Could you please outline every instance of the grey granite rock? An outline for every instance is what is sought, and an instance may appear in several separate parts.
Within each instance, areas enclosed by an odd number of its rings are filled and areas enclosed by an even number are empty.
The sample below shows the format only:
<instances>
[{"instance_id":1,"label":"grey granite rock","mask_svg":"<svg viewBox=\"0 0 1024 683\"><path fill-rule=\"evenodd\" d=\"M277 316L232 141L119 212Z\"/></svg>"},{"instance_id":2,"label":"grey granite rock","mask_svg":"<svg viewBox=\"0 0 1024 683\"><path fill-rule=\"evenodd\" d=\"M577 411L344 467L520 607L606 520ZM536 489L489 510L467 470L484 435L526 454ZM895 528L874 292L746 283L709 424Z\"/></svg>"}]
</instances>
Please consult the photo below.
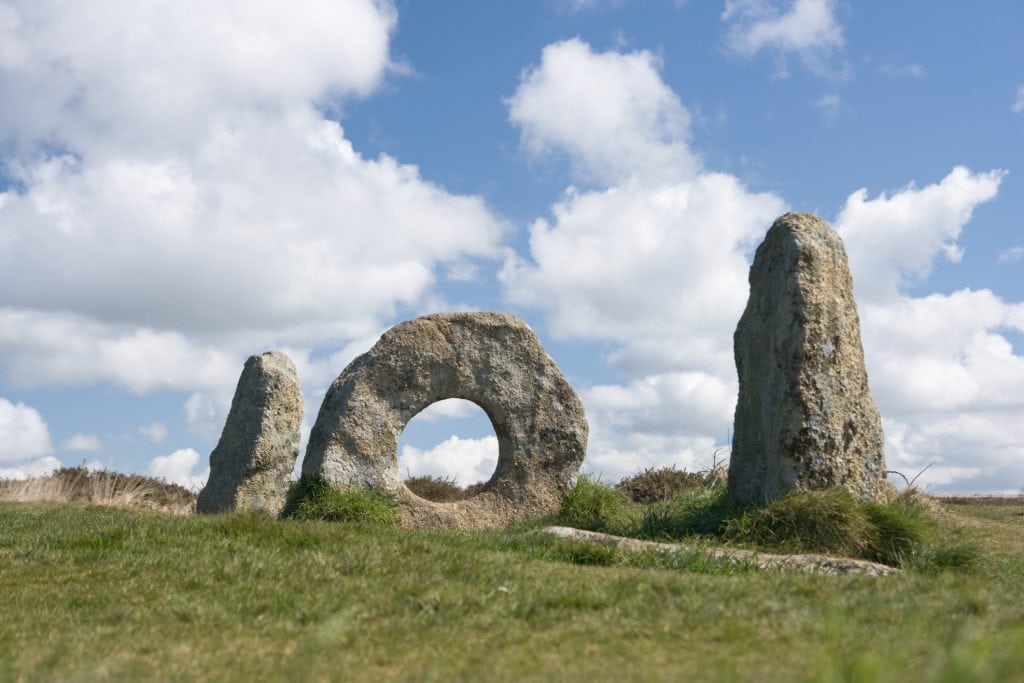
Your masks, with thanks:
<instances>
[{"instance_id":1,"label":"grey granite rock","mask_svg":"<svg viewBox=\"0 0 1024 683\"><path fill-rule=\"evenodd\" d=\"M870 395L850 272L842 241L824 220L809 214L788 213L776 220L757 250L750 272L750 297L734 336L735 358L740 382L728 481L730 498L741 505L765 502L796 488L817 489L842 486L861 499L875 499L880 495L885 474L884 443L879 412Z\"/></svg>"},{"instance_id":2,"label":"grey granite rock","mask_svg":"<svg viewBox=\"0 0 1024 683\"><path fill-rule=\"evenodd\" d=\"M790 573L808 573L832 576L845 575L887 576L901 574L900 569L882 564L859 559L813 554L799 554L783 555L733 548L720 548L643 540L566 527L550 526L541 528L538 532L576 541L615 547L623 551L639 553L648 552L688 554L692 553L705 554L716 560L722 560L737 564L754 566L762 570Z\"/></svg>"},{"instance_id":3,"label":"grey granite rock","mask_svg":"<svg viewBox=\"0 0 1024 683\"><path fill-rule=\"evenodd\" d=\"M197 513L211 513L234 510L259 509L277 515L283 506L299 449L303 404L296 368L287 356L278 352L268 352L248 358L241 374L221 438L210 457L210 476L197 501Z\"/></svg>"},{"instance_id":4,"label":"grey granite rock","mask_svg":"<svg viewBox=\"0 0 1024 683\"><path fill-rule=\"evenodd\" d=\"M496 313L448 313L430 315L397 325L385 333L372 349L354 360L332 384L321 407L303 462L303 474L317 475L334 485L372 488L393 493L401 503L403 522L409 526L475 528L502 525L521 517L553 513L574 483L586 452L588 428L582 403L530 328L513 315ZM500 444L496 471L478 495L460 502L436 503L417 498L401 482L397 461L397 440L410 419L431 404L450 397L474 401L489 416Z\"/></svg>"}]
</instances>

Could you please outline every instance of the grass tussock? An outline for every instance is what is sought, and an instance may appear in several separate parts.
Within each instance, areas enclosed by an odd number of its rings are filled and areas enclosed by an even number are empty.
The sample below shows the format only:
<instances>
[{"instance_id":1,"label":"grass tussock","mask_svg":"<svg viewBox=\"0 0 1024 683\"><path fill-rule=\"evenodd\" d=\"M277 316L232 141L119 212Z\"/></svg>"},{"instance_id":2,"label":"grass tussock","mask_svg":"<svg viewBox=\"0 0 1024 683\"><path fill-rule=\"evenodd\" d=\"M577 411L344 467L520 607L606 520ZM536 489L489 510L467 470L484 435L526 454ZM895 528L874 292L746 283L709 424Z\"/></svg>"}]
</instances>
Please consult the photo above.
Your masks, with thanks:
<instances>
[{"instance_id":1,"label":"grass tussock","mask_svg":"<svg viewBox=\"0 0 1024 683\"><path fill-rule=\"evenodd\" d=\"M858 558L925 572L952 570L969 571L978 565L979 553L973 545L960 539L935 511L935 504L928 497L911 492L894 497L889 503L861 502L844 490L796 491L762 506L739 508L729 502L725 486L716 481L676 493L668 499L641 506L629 500L621 490L583 476L567 498L555 520L560 524L639 538L671 542L705 540L750 547L772 553L814 553Z\"/></svg>"},{"instance_id":2,"label":"grass tussock","mask_svg":"<svg viewBox=\"0 0 1024 683\"><path fill-rule=\"evenodd\" d=\"M935 514L935 504L924 495L910 491L884 503L860 502L843 490L833 489L824 491L795 491L762 507L744 511L727 519L723 530L725 538L764 547L776 547L784 551L841 554L928 573L938 573L946 570L971 571L978 566L980 552L975 545L960 538L956 531Z\"/></svg>"},{"instance_id":3,"label":"grass tussock","mask_svg":"<svg viewBox=\"0 0 1024 683\"><path fill-rule=\"evenodd\" d=\"M90 470L83 466L73 467L63 467L46 476L20 480L0 480L0 500L16 502L43 502L81 504L117 507L141 508L177 514L189 514L195 511L196 494L183 487L138 474L125 474L103 470Z\"/></svg>"},{"instance_id":4,"label":"grass tussock","mask_svg":"<svg viewBox=\"0 0 1024 683\"><path fill-rule=\"evenodd\" d=\"M564 500L556 517L555 521L559 524L580 529L618 534L626 534L634 527L639 510L623 492L588 475L582 475Z\"/></svg>"},{"instance_id":5,"label":"grass tussock","mask_svg":"<svg viewBox=\"0 0 1024 683\"><path fill-rule=\"evenodd\" d=\"M474 497L482 491L486 482L477 482L464 487L460 486L453 478L446 476L418 475L407 478L403 483L414 495L429 501L442 503L459 501Z\"/></svg>"},{"instance_id":6,"label":"grass tussock","mask_svg":"<svg viewBox=\"0 0 1024 683\"><path fill-rule=\"evenodd\" d=\"M636 532L637 537L655 540L679 540L693 535L708 536L718 536L728 515L733 511L727 500L725 486L713 485L698 488L678 494L667 500L656 503L645 509L641 524Z\"/></svg>"},{"instance_id":7,"label":"grass tussock","mask_svg":"<svg viewBox=\"0 0 1024 683\"><path fill-rule=\"evenodd\" d=\"M749 543L762 547L772 547L787 552L814 552L859 557L864 556L869 532L869 524L859 502L841 488L822 491L795 491L766 505L733 514L724 522L723 535L730 540Z\"/></svg>"},{"instance_id":8,"label":"grass tussock","mask_svg":"<svg viewBox=\"0 0 1024 683\"><path fill-rule=\"evenodd\" d=\"M290 489L280 517L308 521L353 522L385 527L396 526L399 520L398 508L393 498L385 493L353 488L340 488L332 486L318 477L307 475L303 475Z\"/></svg>"},{"instance_id":9,"label":"grass tussock","mask_svg":"<svg viewBox=\"0 0 1024 683\"><path fill-rule=\"evenodd\" d=\"M673 466L657 468L647 468L634 475L622 479L615 487L627 495L634 503L649 504L667 500L678 494L704 486L708 482L705 473L677 469Z\"/></svg>"},{"instance_id":10,"label":"grass tussock","mask_svg":"<svg viewBox=\"0 0 1024 683\"><path fill-rule=\"evenodd\" d=\"M404 482L405 486L415 495L426 500L437 502L452 502L466 499L471 495L452 478L429 475L419 475L407 478Z\"/></svg>"},{"instance_id":11,"label":"grass tussock","mask_svg":"<svg viewBox=\"0 0 1024 683\"><path fill-rule=\"evenodd\" d=\"M731 504L716 469L700 473L663 468L645 470L612 486L593 477L582 475L552 521L576 528L651 540L726 543L777 553L818 553L866 559L925 573L975 570L981 562L980 551L945 521L946 512L936 501L910 486L882 503L859 502L843 490L796 491L760 507L738 508ZM47 477L21 481L0 481L0 500L67 503L144 508L186 514L194 511L195 495L183 488L147 477L64 467ZM293 519L359 523L385 527L397 527L400 515L394 497L380 492L332 487L317 477L305 476L292 486L281 516ZM406 484L417 496L438 502L453 502L476 494L481 484L463 488L450 478L423 476L409 479ZM581 546L568 561L578 564L622 564L621 553L606 548Z\"/></svg>"}]
</instances>

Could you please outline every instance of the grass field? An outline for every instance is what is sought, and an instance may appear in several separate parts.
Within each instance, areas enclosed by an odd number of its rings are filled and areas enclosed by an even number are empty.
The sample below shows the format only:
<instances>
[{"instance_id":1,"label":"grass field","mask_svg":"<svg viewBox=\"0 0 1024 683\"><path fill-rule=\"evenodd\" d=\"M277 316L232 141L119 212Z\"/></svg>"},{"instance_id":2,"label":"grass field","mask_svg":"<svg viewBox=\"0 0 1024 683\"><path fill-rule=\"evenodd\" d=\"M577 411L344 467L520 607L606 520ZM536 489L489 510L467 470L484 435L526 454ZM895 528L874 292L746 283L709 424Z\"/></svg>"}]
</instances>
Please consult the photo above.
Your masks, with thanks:
<instances>
[{"instance_id":1,"label":"grass field","mask_svg":"<svg viewBox=\"0 0 1024 683\"><path fill-rule=\"evenodd\" d=\"M279 521L252 514L177 517L156 512L70 505L0 502L0 680L455 680L1024 681L1024 501L1010 505L946 505L945 519L982 548L981 561L971 569L934 573L912 571L888 578L840 577L755 572L693 555L676 558L611 554L536 534L528 528L483 533L429 532L341 523Z\"/></svg>"}]
</instances>

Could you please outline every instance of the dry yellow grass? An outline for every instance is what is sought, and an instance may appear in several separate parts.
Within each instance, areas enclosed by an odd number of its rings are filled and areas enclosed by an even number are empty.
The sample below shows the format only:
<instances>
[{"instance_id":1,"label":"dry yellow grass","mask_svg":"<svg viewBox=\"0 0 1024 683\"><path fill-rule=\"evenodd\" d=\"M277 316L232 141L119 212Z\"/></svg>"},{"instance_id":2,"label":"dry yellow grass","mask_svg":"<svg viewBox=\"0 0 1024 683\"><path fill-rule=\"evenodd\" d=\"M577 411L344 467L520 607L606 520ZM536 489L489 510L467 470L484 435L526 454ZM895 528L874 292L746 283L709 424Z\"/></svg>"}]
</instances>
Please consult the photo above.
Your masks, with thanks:
<instances>
[{"instance_id":1,"label":"dry yellow grass","mask_svg":"<svg viewBox=\"0 0 1024 683\"><path fill-rule=\"evenodd\" d=\"M102 470L91 471L83 467L62 468L47 476L20 480L0 480L0 501L63 503L146 509L179 515L192 514L195 509L195 495L182 487L140 475L119 473Z\"/></svg>"}]
</instances>

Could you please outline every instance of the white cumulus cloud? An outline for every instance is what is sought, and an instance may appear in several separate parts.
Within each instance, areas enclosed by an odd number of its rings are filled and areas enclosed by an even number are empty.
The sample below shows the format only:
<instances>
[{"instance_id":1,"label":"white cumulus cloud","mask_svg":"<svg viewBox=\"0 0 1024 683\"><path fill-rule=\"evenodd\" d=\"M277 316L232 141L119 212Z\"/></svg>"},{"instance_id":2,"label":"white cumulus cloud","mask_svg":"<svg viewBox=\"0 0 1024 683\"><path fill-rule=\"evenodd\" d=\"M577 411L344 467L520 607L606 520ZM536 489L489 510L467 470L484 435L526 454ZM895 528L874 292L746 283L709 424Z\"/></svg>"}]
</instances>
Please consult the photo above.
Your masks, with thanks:
<instances>
[{"instance_id":1,"label":"white cumulus cloud","mask_svg":"<svg viewBox=\"0 0 1024 683\"><path fill-rule=\"evenodd\" d=\"M12 308L49 312L70 309L103 325L137 325L151 337L176 334L170 341L184 347L192 336L238 330L289 329L299 338L364 333L397 304L415 302L433 281L435 262L492 254L501 230L479 198L452 196L422 180L414 167L400 165L392 159L364 160L353 150L337 124L324 121L310 108L301 108L284 117L251 116L228 124L231 130L213 131L190 164L165 160L154 163L125 158L93 164L63 157L32 168L24 191L10 190L0 212L0 221L8 229L0 263L6 303ZM30 273L51 272L43 288Z\"/></svg>"},{"instance_id":2,"label":"white cumulus cloud","mask_svg":"<svg viewBox=\"0 0 1024 683\"><path fill-rule=\"evenodd\" d=\"M1015 100L1011 106L1012 111L1016 113L1024 112L1024 83L1018 87Z\"/></svg>"},{"instance_id":3,"label":"white cumulus cloud","mask_svg":"<svg viewBox=\"0 0 1024 683\"><path fill-rule=\"evenodd\" d=\"M568 155L576 172L583 178L600 182L614 182L639 173L668 180L691 174L697 167L696 157L688 147L690 115L678 98L658 75L658 59L649 51L596 53L579 38L545 46L539 65L523 72L518 90L508 101L510 120L520 128L523 147L534 156L560 151Z\"/></svg>"},{"instance_id":4,"label":"white cumulus cloud","mask_svg":"<svg viewBox=\"0 0 1024 683\"><path fill-rule=\"evenodd\" d=\"M731 422L736 382L730 338L747 297L747 257L772 220L785 209L782 200L771 194L749 192L736 177L702 168L688 146L688 115L679 98L661 81L656 62L648 53L596 52L578 39L546 47L539 65L523 74L519 90L509 101L513 121L520 126L527 146L540 137L544 148L560 152L604 184L587 192L569 187L548 216L531 225L529 259L510 253L501 274L505 294L513 303L541 310L556 337L612 342L609 359L631 379L625 384L582 388L591 427L586 468L614 478L653 465L701 466L725 437ZM611 116L599 106L571 106L571 102L616 103ZM644 153L617 150L618 141L626 141ZM651 121L674 120L673 128L659 128ZM572 93L560 101L554 93Z\"/></svg>"},{"instance_id":5,"label":"white cumulus cloud","mask_svg":"<svg viewBox=\"0 0 1024 683\"><path fill-rule=\"evenodd\" d=\"M427 422L437 422L445 420L465 418L480 412L480 407L470 401L462 399L447 399L433 403L416 415L415 419Z\"/></svg>"},{"instance_id":6,"label":"white cumulus cloud","mask_svg":"<svg viewBox=\"0 0 1024 683\"><path fill-rule=\"evenodd\" d=\"M402 477L429 475L439 477L451 477L461 486L489 480L497 464L498 450L498 441L496 436L488 436L477 439L466 439L454 435L429 449L421 449L411 446L404 446L399 454L399 467Z\"/></svg>"},{"instance_id":7,"label":"white cumulus cloud","mask_svg":"<svg viewBox=\"0 0 1024 683\"><path fill-rule=\"evenodd\" d=\"M168 427L163 423L158 421L146 425L140 426L138 432L152 442L156 444L160 443L166 439L168 435Z\"/></svg>"},{"instance_id":8,"label":"white cumulus cloud","mask_svg":"<svg viewBox=\"0 0 1024 683\"><path fill-rule=\"evenodd\" d=\"M75 434L63 442L61 446L62 450L70 451L89 452L94 452L102 450L102 445L98 436L89 434Z\"/></svg>"},{"instance_id":9,"label":"white cumulus cloud","mask_svg":"<svg viewBox=\"0 0 1024 683\"><path fill-rule=\"evenodd\" d=\"M44 456L44 457L26 461L5 467L0 467L0 480L23 480L47 476L64 465L58 459L52 456Z\"/></svg>"},{"instance_id":10,"label":"white cumulus cloud","mask_svg":"<svg viewBox=\"0 0 1024 683\"><path fill-rule=\"evenodd\" d=\"M112 382L138 393L156 389L184 389L196 386L220 386L231 379L235 363L230 351L171 330L162 331L128 324L106 324L78 314L0 307L0 346L4 351L7 374L16 383L24 386L67 385L84 385L102 381Z\"/></svg>"},{"instance_id":11,"label":"white cumulus cloud","mask_svg":"<svg viewBox=\"0 0 1024 683\"><path fill-rule=\"evenodd\" d=\"M231 395L225 392L212 393L194 392L186 401L184 406L186 421L190 432L198 436L213 440L219 437L226 421L230 406Z\"/></svg>"},{"instance_id":12,"label":"white cumulus cloud","mask_svg":"<svg viewBox=\"0 0 1024 683\"><path fill-rule=\"evenodd\" d=\"M1024 246L1013 246L1001 252L997 259L1000 264L1011 264L1020 261L1024 256Z\"/></svg>"},{"instance_id":13,"label":"white cumulus cloud","mask_svg":"<svg viewBox=\"0 0 1024 683\"><path fill-rule=\"evenodd\" d=\"M746 255L784 205L775 195L750 193L733 175L695 169L689 152L674 153L683 138L662 139L660 153L645 155L657 168L676 159L677 173L627 175L607 181L606 187L584 192L570 187L552 210L552 217L539 219L531 227L529 261L511 253L501 274L506 296L515 303L545 311L551 329L558 337L609 340L620 343L612 358L620 367L641 374L712 367L725 374L731 373L731 348L721 342L730 335L746 300ZM615 138L647 135L648 111L667 99L654 63L631 54L597 53L575 41L545 48L540 66L526 74L510 105L530 99L536 73L546 73L550 89L618 88L612 99L633 103L614 125ZM603 136L574 137L568 131L590 127L583 120L555 140L574 161L588 162L604 145ZM575 74L592 68L600 75L611 63L643 69L642 78L610 80L589 77L577 82ZM578 62L573 71L548 70L548 59L560 60L561 50L569 50ZM576 107L574 116L603 118L603 114L588 107ZM545 109L544 117L560 119L560 108ZM543 121L531 121L526 127L551 128ZM658 146L656 138L649 138L646 145ZM577 100L588 96L580 91Z\"/></svg>"},{"instance_id":14,"label":"white cumulus cloud","mask_svg":"<svg viewBox=\"0 0 1024 683\"><path fill-rule=\"evenodd\" d=\"M398 16L390 2L370 0L309 0L300 11L272 0L230 0L213 4L192 0L152 0L146 3L117 0L71 4L57 0L16 0L4 4L6 18L0 25L2 63L0 129L19 142L43 140L57 133L59 141L76 149L120 154L120 149L144 147L158 155L176 152L184 140L202 137L211 117L222 113L274 109L333 95L365 95L376 87L389 67L389 38Z\"/></svg>"},{"instance_id":15,"label":"white cumulus cloud","mask_svg":"<svg viewBox=\"0 0 1024 683\"><path fill-rule=\"evenodd\" d=\"M835 8L833 0L796 0L784 3L766 0L727 0L722 19L730 24L726 44L732 52L748 57L765 50L782 57L787 54L797 54L811 70L821 72L825 71L827 58L845 45L842 29L835 16ZM785 67L781 66L779 75L784 75Z\"/></svg>"},{"instance_id":16,"label":"white cumulus cloud","mask_svg":"<svg viewBox=\"0 0 1024 683\"><path fill-rule=\"evenodd\" d=\"M1024 478L1024 437L1019 426L1024 423L1024 357L1015 352L1007 332L1024 332L1024 303L1007 301L984 289L910 296L905 289L928 273L937 257L958 261L961 253L957 240L978 206L996 197L1004 172L978 173L957 166L942 181L919 188L913 185L871 200L863 189L851 194L835 223L846 244L860 308L865 355L872 391L884 418L889 467L910 476L931 465L918 482L964 492L1016 489Z\"/></svg>"},{"instance_id":17,"label":"white cumulus cloud","mask_svg":"<svg viewBox=\"0 0 1024 683\"><path fill-rule=\"evenodd\" d=\"M47 424L40 413L34 408L21 403L13 403L0 397L0 462L15 462L52 455L53 448Z\"/></svg>"},{"instance_id":18,"label":"white cumulus cloud","mask_svg":"<svg viewBox=\"0 0 1024 683\"><path fill-rule=\"evenodd\" d=\"M724 447L731 428L736 400L736 383L734 377L703 372L671 372L638 378L625 385L600 385L584 390L583 397L591 432L585 469L613 482L649 467L675 466L693 471L711 468L715 457L720 461L727 460L728 449Z\"/></svg>"},{"instance_id":19,"label":"white cumulus cloud","mask_svg":"<svg viewBox=\"0 0 1024 683\"><path fill-rule=\"evenodd\" d=\"M351 146L341 125L322 111L373 91L392 68L389 47L396 20L394 5L383 0L312 1L300 11L266 0L210 4L164 0L144 3L109 1L73 5L52 1L8 3L0 27L0 149L11 184L0 196L0 357L7 374L19 385L62 385L112 382L137 393L163 389L224 393L233 387L241 360L261 347L340 348L375 331L401 307L414 306L431 295L439 274L451 266L470 273L475 260L497 257L503 226L480 197L453 195L422 176L416 167L387 156L367 159Z\"/></svg>"},{"instance_id":20,"label":"white cumulus cloud","mask_svg":"<svg viewBox=\"0 0 1024 683\"><path fill-rule=\"evenodd\" d=\"M201 489L205 485L209 475L209 467L195 472L196 466L200 464L201 457L198 452L190 448L176 450L168 455L154 457L148 468L149 475L167 482L177 484L194 491Z\"/></svg>"},{"instance_id":21,"label":"white cumulus cloud","mask_svg":"<svg viewBox=\"0 0 1024 683\"><path fill-rule=\"evenodd\" d=\"M912 184L890 195L884 192L874 199L869 198L867 189L862 188L850 195L836 220L836 228L845 241L850 262L854 273L858 297L869 300L890 299L903 287L928 275L935 259L939 254L956 263L963 257L957 239L977 206L995 197L1005 172L997 169L986 173L975 173L959 165L939 182L918 189Z\"/></svg>"},{"instance_id":22,"label":"white cumulus cloud","mask_svg":"<svg viewBox=\"0 0 1024 683\"><path fill-rule=\"evenodd\" d=\"M732 421L736 400L734 383L724 381L716 376L700 372L676 372L643 377L624 385L600 385L589 388L583 396L589 413L601 416L603 424L619 429L655 434L671 434L678 430L681 415L688 414L688 422L697 432L725 435Z\"/></svg>"},{"instance_id":23,"label":"white cumulus cloud","mask_svg":"<svg viewBox=\"0 0 1024 683\"><path fill-rule=\"evenodd\" d=\"M550 213L531 226L529 257L509 254L501 275L505 294L513 303L542 311L554 336L611 343L608 359L628 378L622 383L581 388L592 431L585 468L613 479L646 467L670 465L702 470L724 455L737 390L731 337L748 295L747 275L753 249L785 205L776 195L751 193L734 177L689 164L693 156L675 155L684 161L675 174L626 171L604 175L604 185L588 191L569 188ZM937 258L958 262L963 255L958 239L979 206L996 198L1005 171L977 172L956 166L942 179L922 187L912 185L870 196L865 188L850 194L834 223L846 244L852 269L871 386L886 423L890 467L912 474L934 461L921 483L961 490L995 490L1024 477L1017 424L1024 424L1024 359L1016 353L1006 333L1024 331L1024 304L1006 301L985 289L912 297L906 292L929 274ZM575 76L593 63L595 73L608 73L608 64L636 56L594 52L578 42L546 48L540 65L524 73L521 89L509 102L529 101L539 73L545 75L547 90L594 88L610 99L634 102L611 129L645 129L649 109L667 98L648 85L631 90L631 79L593 81ZM567 155L577 167L588 168L605 152L598 136L575 135L572 130L589 130L585 107L573 112L578 121L566 126L558 107L537 107L533 118L512 117L524 130L524 139L544 130L544 144ZM564 48L573 54L574 69L547 69L546 61ZM645 144L670 148L685 143L686 137L646 138ZM658 79L655 61L645 61L643 83ZM658 168L673 155L650 155ZM604 92L611 84L622 91L611 97ZM589 101L587 93L575 91L576 101Z\"/></svg>"},{"instance_id":24,"label":"white cumulus cloud","mask_svg":"<svg viewBox=\"0 0 1024 683\"><path fill-rule=\"evenodd\" d=\"M750 193L733 175L706 172L689 181L666 185L633 183L585 193L570 191L553 208L553 219L538 219L531 229L529 262L511 256L501 275L508 297L515 303L547 311L550 329L559 337L612 340L621 344L611 359L622 368L643 372L713 367L720 372L731 373L732 353L728 340L745 303L747 292L747 253L785 205L775 195Z\"/></svg>"}]
</instances>

